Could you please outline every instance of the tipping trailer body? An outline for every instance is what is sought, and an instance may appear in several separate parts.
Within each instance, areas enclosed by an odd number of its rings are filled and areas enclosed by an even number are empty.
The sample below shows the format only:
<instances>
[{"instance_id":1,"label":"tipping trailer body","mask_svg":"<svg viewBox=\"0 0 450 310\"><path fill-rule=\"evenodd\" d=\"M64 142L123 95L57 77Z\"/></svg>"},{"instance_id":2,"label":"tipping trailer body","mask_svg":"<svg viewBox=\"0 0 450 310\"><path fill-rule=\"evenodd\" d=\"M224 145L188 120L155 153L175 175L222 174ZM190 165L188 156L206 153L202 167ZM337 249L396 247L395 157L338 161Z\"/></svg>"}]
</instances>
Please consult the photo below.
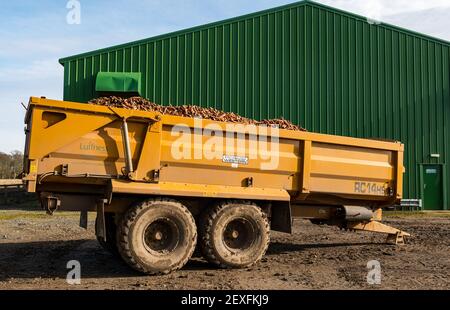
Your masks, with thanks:
<instances>
[{"instance_id":1,"label":"tipping trailer body","mask_svg":"<svg viewBox=\"0 0 450 310\"><path fill-rule=\"evenodd\" d=\"M196 246L198 230L200 249L207 260L222 267L247 267L261 259L267 249L270 230L291 233L292 217L306 218L317 224L335 225L345 229L386 233L393 242L402 243L407 233L381 223L382 208L396 203L402 197L403 155L403 143L352 138L258 126L221 122L90 104L59 101L31 97L26 116L26 143L24 155L24 180L27 190L38 194L42 207L50 214L56 210L81 211L80 225L86 228L88 211L97 212L96 234L100 244L110 251L118 252L129 265L139 271L147 273L165 273L181 268L191 256Z\"/></svg>"},{"instance_id":2,"label":"tipping trailer body","mask_svg":"<svg viewBox=\"0 0 450 310\"><path fill-rule=\"evenodd\" d=\"M271 127L252 137L244 127L234 126L231 133L227 123L168 115L88 104L58 101L32 97L26 114L27 134L25 154L25 179L28 191L77 192L77 187L89 187L94 194L109 184L113 194L166 195L198 197L289 201L294 205L303 203L347 205L388 206L397 202L402 197L403 154L404 147L401 143L345 137L279 129L278 140L271 141ZM279 153L278 162L271 167L271 159L251 153L264 142L263 133L268 144L272 142L277 150L265 149ZM218 151L216 142L215 158L207 158L206 149L211 150L211 131L216 128L223 130L223 148ZM123 133L123 119L127 124L131 171L127 164L127 149ZM230 142L234 147L234 154L227 153ZM180 134L186 135L181 140Z\"/></svg>"}]
</instances>

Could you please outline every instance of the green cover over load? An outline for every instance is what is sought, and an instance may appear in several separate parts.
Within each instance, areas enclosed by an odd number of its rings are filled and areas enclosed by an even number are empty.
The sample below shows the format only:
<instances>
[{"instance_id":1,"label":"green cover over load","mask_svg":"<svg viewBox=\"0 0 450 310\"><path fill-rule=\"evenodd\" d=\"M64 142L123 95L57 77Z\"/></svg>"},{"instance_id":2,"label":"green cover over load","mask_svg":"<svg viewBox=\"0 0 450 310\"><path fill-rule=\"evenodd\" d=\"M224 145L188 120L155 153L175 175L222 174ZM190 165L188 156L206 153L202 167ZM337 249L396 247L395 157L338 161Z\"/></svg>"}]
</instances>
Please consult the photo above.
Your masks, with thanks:
<instances>
[{"instance_id":1,"label":"green cover over load","mask_svg":"<svg viewBox=\"0 0 450 310\"><path fill-rule=\"evenodd\" d=\"M129 92L141 94L141 73L117 72L99 72L96 78L95 90L98 92Z\"/></svg>"}]
</instances>

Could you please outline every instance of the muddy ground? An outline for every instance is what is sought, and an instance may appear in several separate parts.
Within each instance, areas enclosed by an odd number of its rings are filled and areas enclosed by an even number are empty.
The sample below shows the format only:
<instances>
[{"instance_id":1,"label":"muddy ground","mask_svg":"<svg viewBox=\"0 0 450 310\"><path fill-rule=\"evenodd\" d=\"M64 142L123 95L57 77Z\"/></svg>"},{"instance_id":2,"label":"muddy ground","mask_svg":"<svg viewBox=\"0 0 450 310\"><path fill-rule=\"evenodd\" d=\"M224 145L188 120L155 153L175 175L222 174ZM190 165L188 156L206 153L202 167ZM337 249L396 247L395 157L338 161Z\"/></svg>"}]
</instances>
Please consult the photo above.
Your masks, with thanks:
<instances>
[{"instance_id":1,"label":"muddy ground","mask_svg":"<svg viewBox=\"0 0 450 310\"><path fill-rule=\"evenodd\" d=\"M0 289L450 289L450 215L442 213L405 215L397 213L388 217L386 222L413 234L405 247L384 244L384 235L345 232L333 227L314 225L304 220L295 220L294 235L273 233L271 244L264 259L252 268L240 270L218 270L200 258L192 259L182 270L165 276L147 276L136 273L100 247L94 237L92 217L88 231L78 227L77 213L60 213L50 217L40 211L2 210L0 214ZM82 284L71 286L66 283L66 263L71 260L78 260L81 264ZM367 262L377 259L381 265L381 285L371 285L367 283Z\"/></svg>"}]
</instances>

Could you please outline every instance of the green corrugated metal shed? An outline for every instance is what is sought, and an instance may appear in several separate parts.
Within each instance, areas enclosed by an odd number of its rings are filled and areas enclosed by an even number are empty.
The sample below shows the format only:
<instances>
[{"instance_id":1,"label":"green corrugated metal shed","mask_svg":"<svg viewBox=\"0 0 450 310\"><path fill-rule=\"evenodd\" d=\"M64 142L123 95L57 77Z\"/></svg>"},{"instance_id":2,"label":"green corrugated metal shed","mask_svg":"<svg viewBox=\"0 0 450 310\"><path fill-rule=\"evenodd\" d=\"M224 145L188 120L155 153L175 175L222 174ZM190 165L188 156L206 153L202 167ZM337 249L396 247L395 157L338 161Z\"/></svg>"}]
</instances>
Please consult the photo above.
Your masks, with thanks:
<instances>
[{"instance_id":1,"label":"green corrugated metal shed","mask_svg":"<svg viewBox=\"0 0 450 310\"><path fill-rule=\"evenodd\" d=\"M443 170L441 208L450 209L450 199L446 184L450 178L450 129L450 43L441 40L386 24L369 24L366 18L308 1L296 3L248 15L118 46L61 59L60 63L64 65L64 100L85 102L96 96L95 79L98 72L140 72L142 80L142 95L155 102L168 105L194 104L214 107L258 119L282 116L304 126L311 131L360 137L375 137L400 140L406 144L405 164L407 169L404 190L406 198L420 198L424 195L423 172L438 168ZM438 166L422 165L434 163Z\"/></svg>"}]
</instances>

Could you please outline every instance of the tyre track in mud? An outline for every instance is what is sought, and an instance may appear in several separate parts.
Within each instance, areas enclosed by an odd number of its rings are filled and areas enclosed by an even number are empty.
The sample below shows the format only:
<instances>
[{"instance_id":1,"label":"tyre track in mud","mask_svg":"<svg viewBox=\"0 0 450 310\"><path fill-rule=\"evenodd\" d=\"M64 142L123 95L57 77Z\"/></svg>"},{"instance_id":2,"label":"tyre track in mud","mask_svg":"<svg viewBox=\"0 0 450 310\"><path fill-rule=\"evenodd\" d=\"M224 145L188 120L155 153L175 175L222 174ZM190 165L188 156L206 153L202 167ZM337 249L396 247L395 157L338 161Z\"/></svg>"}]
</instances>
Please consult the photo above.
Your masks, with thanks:
<instances>
[{"instance_id":1,"label":"tyre track in mud","mask_svg":"<svg viewBox=\"0 0 450 310\"><path fill-rule=\"evenodd\" d=\"M304 220L294 220L294 235L272 233L269 249L260 263L252 267L238 270L227 270L217 269L201 258L192 258L182 270L163 276L144 276L132 270L122 262L101 248L95 239L92 220L88 231L78 228L78 216L56 216L50 217L28 218L26 216L0 220L0 289L276 289L450 289L450 218L428 217L388 218L387 223L413 234L405 247L384 244L385 236L367 233L353 233L342 231L334 227L314 225ZM74 259L80 261L82 269L82 285L71 286L66 283L67 262ZM368 270L367 263L371 260L378 260L381 265L381 285L369 285L366 280Z\"/></svg>"}]
</instances>

